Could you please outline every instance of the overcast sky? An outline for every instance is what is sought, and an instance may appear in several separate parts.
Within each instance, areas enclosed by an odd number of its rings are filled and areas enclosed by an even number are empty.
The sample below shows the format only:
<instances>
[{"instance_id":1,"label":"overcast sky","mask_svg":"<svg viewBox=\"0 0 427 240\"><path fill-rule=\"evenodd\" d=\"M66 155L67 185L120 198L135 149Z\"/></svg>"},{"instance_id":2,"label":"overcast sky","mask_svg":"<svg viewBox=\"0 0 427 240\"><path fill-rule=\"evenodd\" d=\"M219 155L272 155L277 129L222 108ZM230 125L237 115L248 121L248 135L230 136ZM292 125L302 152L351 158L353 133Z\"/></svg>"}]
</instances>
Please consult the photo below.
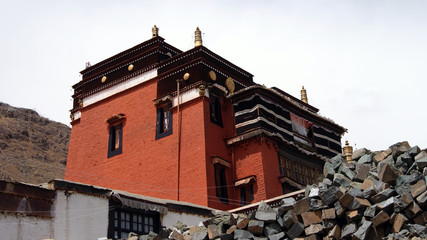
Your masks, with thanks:
<instances>
[{"instance_id":1,"label":"overcast sky","mask_svg":"<svg viewBox=\"0 0 427 240\"><path fill-rule=\"evenodd\" d=\"M427 77L427 1L378 1L372 0L334 1L117 1L37 1L0 0L0 67L0 101L19 107L34 109L43 116L69 125L69 111L71 107L72 86L81 80L80 72L88 61L94 64L151 38L151 28L155 23L159 28L159 34L170 44L184 51L194 47L194 30L198 25L202 31L204 46L254 75L254 81L269 87L275 86L299 98L302 85L308 90L309 103L320 109L320 114L347 128L348 132L343 137L343 143L346 139L357 148L365 147L372 150L382 150L397 142L406 140L413 146L427 147L427 118L426 101Z\"/></svg>"}]
</instances>

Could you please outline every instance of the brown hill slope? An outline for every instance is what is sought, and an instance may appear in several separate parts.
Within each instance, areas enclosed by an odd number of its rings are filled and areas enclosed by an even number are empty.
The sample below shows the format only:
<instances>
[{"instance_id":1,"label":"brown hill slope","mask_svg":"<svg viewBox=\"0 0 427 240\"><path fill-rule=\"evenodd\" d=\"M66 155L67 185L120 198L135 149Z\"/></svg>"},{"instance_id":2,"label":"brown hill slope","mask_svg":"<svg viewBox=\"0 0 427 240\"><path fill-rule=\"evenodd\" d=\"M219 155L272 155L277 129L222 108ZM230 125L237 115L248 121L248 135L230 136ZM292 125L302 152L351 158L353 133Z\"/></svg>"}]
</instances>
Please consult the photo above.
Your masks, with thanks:
<instances>
[{"instance_id":1,"label":"brown hill slope","mask_svg":"<svg viewBox=\"0 0 427 240\"><path fill-rule=\"evenodd\" d=\"M0 179L26 182L36 184L49 181L55 178L63 178L67 156L70 133L70 128L64 124L52 121L41 116L33 110L21 108L16 108L4 103L0 103Z\"/></svg>"}]
</instances>

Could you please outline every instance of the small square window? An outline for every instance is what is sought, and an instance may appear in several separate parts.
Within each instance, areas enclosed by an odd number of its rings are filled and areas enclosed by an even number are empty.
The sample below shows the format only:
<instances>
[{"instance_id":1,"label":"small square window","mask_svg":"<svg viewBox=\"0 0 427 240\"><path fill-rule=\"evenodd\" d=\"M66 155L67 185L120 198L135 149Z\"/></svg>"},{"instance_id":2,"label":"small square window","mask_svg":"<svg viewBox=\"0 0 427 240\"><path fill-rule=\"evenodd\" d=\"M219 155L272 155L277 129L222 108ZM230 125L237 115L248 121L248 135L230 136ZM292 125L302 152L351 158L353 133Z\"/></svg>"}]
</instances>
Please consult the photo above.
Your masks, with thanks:
<instances>
[{"instance_id":1,"label":"small square window","mask_svg":"<svg viewBox=\"0 0 427 240\"><path fill-rule=\"evenodd\" d=\"M156 135L155 139L159 139L172 134L172 121L173 117L172 114L171 105L169 102L169 104L161 106L157 108L156 127Z\"/></svg>"},{"instance_id":2,"label":"small square window","mask_svg":"<svg viewBox=\"0 0 427 240\"><path fill-rule=\"evenodd\" d=\"M122 153L122 139L123 141L122 135L123 123L119 123L121 124L110 126L109 129L109 134L108 153L108 158L109 158Z\"/></svg>"}]
</instances>

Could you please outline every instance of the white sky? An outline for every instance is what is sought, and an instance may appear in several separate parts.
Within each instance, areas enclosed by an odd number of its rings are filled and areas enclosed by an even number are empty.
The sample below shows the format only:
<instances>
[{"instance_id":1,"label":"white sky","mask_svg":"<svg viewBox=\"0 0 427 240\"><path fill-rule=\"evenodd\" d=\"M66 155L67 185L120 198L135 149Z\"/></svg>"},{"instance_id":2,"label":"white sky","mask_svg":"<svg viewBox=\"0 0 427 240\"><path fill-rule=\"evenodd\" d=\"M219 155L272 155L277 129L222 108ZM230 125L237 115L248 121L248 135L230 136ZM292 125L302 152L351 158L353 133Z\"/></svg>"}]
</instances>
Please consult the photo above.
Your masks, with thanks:
<instances>
[{"instance_id":1,"label":"white sky","mask_svg":"<svg viewBox=\"0 0 427 240\"><path fill-rule=\"evenodd\" d=\"M427 116L425 92L427 88L427 1L377 1L373 0L331 1L166 1L34 1L0 0L0 28L2 32L0 39L0 101L19 107L34 109L47 118L69 124L69 110L72 106L71 97L72 93L71 86L81 80L79 72L84 69L85 62L89 61L93 64L151 38L151 27L155 24L159 27L161 36L170 44L184 51L194 46L193 34L197 25L203 31L204 46L253 74L255 82L271 87L275 86L299 98L302 85L307 89L310 104L320 109L320 114L347 128L349 132L343 136L343 142L347 139L358 148L365 147L372 150L382 150L399 141L407 140L413 146L427 147Z\"/></svg>"}]
</instances>

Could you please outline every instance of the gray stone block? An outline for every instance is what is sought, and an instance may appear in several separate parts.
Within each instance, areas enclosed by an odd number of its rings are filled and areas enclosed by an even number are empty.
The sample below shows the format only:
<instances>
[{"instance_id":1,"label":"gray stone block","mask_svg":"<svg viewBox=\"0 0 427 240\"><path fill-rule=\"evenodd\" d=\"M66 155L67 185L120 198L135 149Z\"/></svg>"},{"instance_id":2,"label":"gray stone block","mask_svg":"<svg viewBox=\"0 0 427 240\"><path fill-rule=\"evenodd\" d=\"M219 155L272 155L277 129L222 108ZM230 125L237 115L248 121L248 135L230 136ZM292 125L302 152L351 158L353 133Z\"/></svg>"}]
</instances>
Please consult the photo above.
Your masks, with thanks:
<instances>
[{"instance_id":1,"label":"gray stone block","mask_svg":"<svg viewBox=\"0 0 427 240\"><path fill-rule=\"evenodd\" d=\"M357 162L360 164L372 163L373 159L371 155L370 154L366 154L362 156Z\"/></svg>"},{"instance_id":2,"label":"gray stone block","mask_svg":"<svg viewBox=\"0 0 427 240\"><path fill-rule=\"evenodd\" d=\"M264 231L263 231L265 236L269 237L269 236L280 232L281 230L280 226L276 223L271 223L269 224L264 227Z\"/></svg>"},{"instance_id":3,"label":"gray stone block","mask_svg":"<svg viewBox=\"0 0 427 240\"><path fill-rule=\"evenodd\" d=\"M324 230L324 226L323 228L322 224L313 224L311 225L306 228L305 229L305 233L308 237L308 235L317 234L323 231Z\"/></svg>"},{"instance_id":4,"label":"gray stone block","mask_svg":"<svg viewBox=\"0 0 427 240\"><path fill-rule=\"evenodd\" d=\"M382 210L387 211L391 208L393 207L395 200L395 198L393 197L390 198L384 201L377 204L376 207L377 209L381 211Z\"/></svg>"},{"instance_id":5,"label":"gray stone block","mask_svg":"<svg viewBox=\"0 0 427 240\"><path fill-rule=\"evenodd\" d=\"M408 153L411 157L415 157L417 155L421 152L420 148L417 146L415 146L411 148L405 153Z\"/></svg>"},{"instance_id":6,"label":"gray stone block","mask_svg":"<svg viewBox=\"0 0 427 240\"><path fill-rule=\"evenodd\" d=\"M422 171L427 165L427 157L424 157L424 158L417 160L416 159L416 164L419 170Z\"/></svg>"},{"instance_id":7,"label":"gray stone block","mask_svg":"<svg viewBox=\"0 0 427 240\"><path fill-rule=\"evenodd\" d=\"M330 206L336 202L342 193L338 187L334 186L330 186L326 191L320 191L319 195L321 199L325 205Z\"/></svg>"},{"instance_id":8,"label":"gray stone block","mask_svg":"<svg viewBox=\"0 0 427 240\"><path fill-rule=\"evenodd\" d=\"M370 187L366 189L362 192L364 198L366 199L370 199L372 197L377 194L377 192L374 187Z\"/></svg>"},{"instance_id":9,"label":"gray stone block","mask_svg":"<svg viewBox=\"0 0 427 240\"><path fill-rule=\"evenodd\" d=\"M414 158L415 161L417 161L423 158L426 158L427 156L427 152L423 151L419 152Z\"/></svg>"},{"instance_id":10,"label":"gray stone block","mask_svg":"<svg viewBox=\"0 0 427 240\"><path fill-rule=\"evenodd\" d=\"M255 220L250 220L248 225L247 230L253 234L259 236L263 233L264 223L263 221Z\"/></svg>"},{"instance_id":11,"label":"gray stone block","mask_svg":"<svg viewBox=\"0 0 427 240\"><path fill-rule=\"evenodd\" d=\"M341 237L342 239L350 237L352 234L356 232L356 225L355 223L351 223L346 225L342 228L341 235Z\"/></svg>"},{"instance_id":12,"label":"gray stone block","mask_svg":"<svg viewBox=\"0 0 427 240\"><path fill-rule=\"evenodd\" d=\"M396 195L397 194L395 190L390 188L389 188L382 191L373 196L371 199L372 202L377 203L384 201L391 197Z\"/></svg>"},{"instance_id":13,"label":"gray stone block","mask_svg":"<svg viewBox=\"0 0 427 240\"><path fill-rule=\"evenodd\" d=\"M323 172L325 178L330 179L332 180L335 173L334 167L333 167L332 163L328 162L327 161L324 165Z\"/></svg>"},{"instance_id":14,"label":"gray stone block","mask_svg":"<svg viewBox=\"0 0 427 240\"><path fill-rule=\"evenodd\" d=\"M333 184L337 186L341 186L347 188L349 187L352 181L348 178L342 174L337 173L335 174L334 175Z\"/></svg>"},{"instance_id":15,"label":"gray stone block","mask_svg":"<svg viewBox=\"0 0 427 240\"><path fill-rule=\"evenodd\" d=\"M374 206L367 207L365 210L363 215L366 217L373 218L376 214L376 205L372 205Z\"/></svg>"},{"instance_id":16,"label":"gray stone block","mask_svg":"<svg viewBox=\"0 0 427 240\"><path fill-rule=\"evenodd\" d=\"M303 224L299 222L295 222L289 230L289 231L286 232L286 234L289 238L293 239L301 235L301 234L304 230L304 226Z\"/></svg>"},{"instance_id":17,"label":"gray stone block","mask_svg":"<svg viewBox=\"0 0 427 240\"><path fill-rule=\"evenodd\" d=\"M334 170L337 171L340 166L341 166L344 161L345 163L345 159L344 159L341 154L337 154L336 156L330 159L330 163L331 163Z\"/></svg>"},{"instance_id":18,"label":"gray stone block","mask_svg":"<svg viewBox=\"0 0 427 240\"><path fill-rule=\"evenodd\" d=\"M283 210L283 214L284 213L289 210L293 208L293 204L295 203L295 199L291 197L292 198L288 198L282 199L281 204L279 209L281 209ZM279 211L280 214L280 210ZM280 215L282 215L281 213Z\"/></svg>"},{"instance_id":19,"label":"gray stone block","mask_svg":"<svg viewBox=\"0 0 427 240\"><path fill-rule=\"evenodd\" d=\"M271 240L280 240L284 238L285 237L285 233L283 232L278 232L280 233L273 234L268 236L268 239Z\"/></svg>"},{"instance_id":20,"label":"gray stone block","mask_svg":"<svg viewBox=\"0 0 427 240\"><path fill-rule=\"evenodd\" d=\"M269 210L260 210L255 213L255 217L258 221L259 220L267 222L272 222L276 221L277 216L277 212L271 209Z\"/></svg>"},{"instance_id":21,"label":"gray stone block","mask_svg":"<svg viewBox=\"0 0 427 240\"><path fill-rule=\"evenodd\" d=\"M356 178L356 173L351 170L348 168L342 168L341 171L342 174L351 180L354 180L355 176Z\"/></svg>"},{"instance_id":22,"label":"gray stone block","mask_svg":"<svg viewBox=\"0 0 427 240\"><path fill-rule=\"evenodd\" d=\"M283 217L284 224L287 229L291 228L294 223L298 221L298 218L296 214L293 210L289 210Z\"/></svg>"},{"instance_id":23,"label":"gray stone block","mask_svg":"<svg viewBox=\"0 0 427 240\"><path fill-rule=\"evenodd\" d=\"M234 232L234 239L250 239L254 237L254 235L248 231L239 229L236 229Z\"/></svg>"},{"instance_id":24,"label":"gray stone block","mask_svg":"<svg viewBox=\"0 0 427 240\"><path fill-rule=\"evenodd\" d=\"M368 234L369 231L372 225L372 222L368 221L365 221L353 235L353 239L360 240L365 240L367 238Z\"/></svg>"},{"instance_id":25,"label":"gray stone block","mask_svg":"<svg viewBox=\"0 0 427 240\"><path fill-rule=\"evenodd\" d=\"M352 160L356 161L363 156L369 153L369 152L370 151L365 148L362 148L355 150L352 155Z\"/></svg>"},{"instance_id":26,"label":"gray stone block","mask_svg":"<svg viewBox=\"0 0 427 240\"><path fill-rule=\"evenodd\" d=\"M309 198L309 207L311 211L321 209L327 207L323 204L322 200L319 199Z\"/></svg>"}]
</instances>

